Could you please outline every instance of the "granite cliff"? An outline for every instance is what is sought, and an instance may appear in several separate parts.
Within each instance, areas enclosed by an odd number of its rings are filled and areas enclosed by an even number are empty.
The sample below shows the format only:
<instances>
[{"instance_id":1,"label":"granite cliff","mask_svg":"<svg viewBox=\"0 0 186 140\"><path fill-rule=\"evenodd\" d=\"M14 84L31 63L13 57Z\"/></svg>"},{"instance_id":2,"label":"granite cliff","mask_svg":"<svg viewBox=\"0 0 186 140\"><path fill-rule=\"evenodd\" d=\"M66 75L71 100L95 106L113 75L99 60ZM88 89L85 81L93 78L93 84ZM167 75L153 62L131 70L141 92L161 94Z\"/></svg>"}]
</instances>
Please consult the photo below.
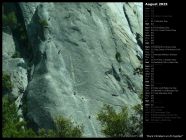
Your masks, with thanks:
<instances>
[{"instance_id":1,"label":"granite cliff","mask_svg":"<svg viewBox=\"0 0 186 140\"><path fill-rule=\"evenodd\" d=\"M14 85L13 89L11 93L17 105L20 109L18 113L31 122L31 126L35 129L42 128L48 129L53 127L53 120L57 115L62 115L72 119L74 121L84 125L84 136L89 137L98 137L103 136L100 130L100 125L96 118L96 114L104 104L108 104L118 109L124 106L131 106L140 103L139 94L143 92L143 75L142 71L143 67L143 18L142 3L8 3L4 5L4 12L14 11L16 18L16 28L7 25L3 25L3 71L9 74Z\"/></svg>"}]
</instances>

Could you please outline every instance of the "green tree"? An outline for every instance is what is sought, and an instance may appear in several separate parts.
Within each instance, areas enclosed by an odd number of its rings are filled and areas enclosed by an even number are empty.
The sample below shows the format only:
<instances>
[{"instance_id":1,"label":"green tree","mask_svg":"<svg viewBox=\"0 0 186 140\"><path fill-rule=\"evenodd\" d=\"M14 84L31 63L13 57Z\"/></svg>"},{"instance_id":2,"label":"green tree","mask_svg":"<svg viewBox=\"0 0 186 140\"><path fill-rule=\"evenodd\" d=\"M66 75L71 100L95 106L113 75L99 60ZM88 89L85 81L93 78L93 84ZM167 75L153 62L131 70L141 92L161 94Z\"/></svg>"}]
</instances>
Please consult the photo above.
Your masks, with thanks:
<instances>
[{"instance_id":1,"label":"green tree","mask_svg":"<svg viewBox=\"0 0 186 140\"><path fill-rule=\"evenodd\" d=\"M16 15L14 11L10 12L6 14L3 14L2 18L3 18L2 22L3 20L3 26L8 26L12 28L15 28L16 27L18 22L17 19Z\"/></svg>"},{"instance_id":2,"label":"green tree","mask_svg":"<svg viewBox=\"0 0 186 140\"><path fill-rule=\"evenodd\" d=\"M14 100L10 100L9 96L8 95L4 95L2 99L3 110L2 114L3 116L2 120L3 124L3 128L2 131L3 137L7 137L12 138L14 137L19 138L23 137L28 138L38 137L42 138L55 137L81 137L83 133L83 126L78 125L76 126L73 125L75 124L68 119L67 119L61 116L56 118L55 121L55 128L54 130L50 130L40 129L38 133L34 132L32 129L27 127L27 123L24 121L19 122L19 117L17 113L18 112L18 108L17 108ZM3 91L11 92L13 86L9 75L7 74L3 74L2 80L3 86ZM23 107L23 111L27 111L27 107L25 103Z\"/></svg>"},{"instance_id":3,"label":"green tree","mask_svg":"<svg viewBox=\"0 0 186 140\"><path fill-rule=\"evenodd\" d=\"M130 118L131 125L130 130L130 134L133 136L140 136L143 132L143 109L142 104L138 104L134 106L133 107L134 112L133 114Z\"/></svg>"},{"instance_id":4,"label":"green tree","mask_svg":"<svg viewBox=\"0 0 186 140\"><path fill-rule=\"evenodd\" d=\"M55 132L57 137L81 137L83 133L83 126L77 125L78 126L74 126L74 123L70 121L71 120L65 118L61 116L62 117L57 117L55 121L56 132Z\"/></svg>"},{"instance_id":5,"label":"green tree","mask_svg":"<svg viewBox=\"0 0 186 140\"><path fill-rule=\"evenodd\" d=\"M55 138L59 137L57 138L63 137L61 138L74 137L82 137L83 131L83 126L78 126L80 125L74 126L74 123L70 121L71 120L65 118L61 116L55 119L55 129L53 130L49 130L43 129L43 128L38 131L38 137L43 138Z\"/></svg>"},{"instance_id":6,"label":"green tree","mask_svg":"<svg viewBox=\"0 0 186 140\"><path fill-rule=\"evenodd\" d=\"M112 107L108 105L104 105L103 109L99 112L97 118L101 123L103 127L102 132L107 136L118 137L122 137L127 136L128 128L128 110L127 108L123 108L121 112L117 113L116 112L113 108L114 107Z\"/></svg>"},{"instance_id":7,"label":"green tree","mask_svg":"<svg viewBox=\"0 0 186 140\"><path fill-rule=\"evenodd\" d=\"M39 129L38 133L34 132L31 128L28 128L26 122L24 121L20 122L19 119L19 117L17 113L18 110L14 102L9 99L8 96L4 96L2 102L3 100L3 120L2 118L3 123L3 127L2 131L3 137L10 138L43 138L62 137L81 137L83 133L83 126L74 126L73 122L70 121L70 120L63 117L58 117L55 121L55 129L53 130L47 130L43 128Z\"/></svg>"},{"instance_id":8,"label":"green tree","mask_svg":"<svg viewBox=\"0 0 186 140\"><path fill-rule=\"evenodd\" d=\"M42 128L40 129L39 129L38 133L38 137L41 138L52 138L56 137L56 134L54 130L47 130L43 128Z\"/></svg>"},{"instance_id":9,"label":"green tree","mask_svg":"<svg viewBox=\"0 0 186 140\"><path fill-rule=\"evenodd\" d=\"M131 134L134 136L138 136L142 134L143 132L143 90L139 95L139 97L141 101L141 103L134 106L132 108L134 111L133 115L131 117L131 125L132 123L131 128Z\"/></svg>"},{"instance_id":10,"label":"green tree","mask_svg":"<svg viewBox=\"0 0 186 140\"><path fill-rule=\"evenodd\" d=\"M3 93L6 92L11 92L13 87L13 85L11 81L10 75L7 74L3 72L2 79L2 83Z\"/></svg>"},{"instance_id":11,"label":"green tree","mask_svg":"<svg viewBox=\"0 0 186 140\"><path fill-rule=\"evenodd\" d=\"M22 121L22 122L19 121L19 117L17 113L17 108L14 102L9 99L8 96L4 96L2 100L3 109L2 116L3 114L2 120L3 126L2 133L3 137L13 138L14 137L34 137L36 136L35 132L31 129L25 129L26 127L26 122Z\"/></svg>"},{"instance_id":12,"label":"green tree","mask_svg":"<svg viewBox=\"0 0 186 140\"><path fill-rule=\"evenodd\" d=\"M121 111L117 113L112 107L108 105L104 105L104 106L101 111L97 114L97 119L101 122L102 128L102 132L108 137L121 137L140 136L142 133L142 125L139 118L140 118L140 113L135 110L134 109L135 113L129 115L128 109L127 107L123 107ZM134 108L138 109L138 107L136 107Z\"/></svg>"}]
</instances>

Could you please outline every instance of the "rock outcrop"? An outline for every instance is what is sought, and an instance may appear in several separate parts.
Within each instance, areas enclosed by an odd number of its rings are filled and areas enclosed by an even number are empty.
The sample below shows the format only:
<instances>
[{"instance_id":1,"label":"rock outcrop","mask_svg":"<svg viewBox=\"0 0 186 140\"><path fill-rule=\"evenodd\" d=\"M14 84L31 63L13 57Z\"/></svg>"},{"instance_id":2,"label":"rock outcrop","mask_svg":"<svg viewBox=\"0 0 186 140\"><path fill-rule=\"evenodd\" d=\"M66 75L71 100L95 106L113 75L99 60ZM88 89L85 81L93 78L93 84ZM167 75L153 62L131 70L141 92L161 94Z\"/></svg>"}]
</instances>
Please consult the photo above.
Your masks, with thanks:
<instances>
[{"instance_id":1,"label":"rock outcrop","mask_svg":"<svg viewBox=\"0 0 186 140\"><path fill-rule=\"evenodd\" d=\"M25 51L21 53L22 58L11 58L15 51L16 44L21 48L21 42L15 43L12 35L3 31L3 71L8 71L11 75L13 82L15 85L12 93L17 100L24 99L23 104L26 108L25 116L32 124L35 129L44 127L49 129L53 127L53 119L57 116L62 115L70 118L79 124L84 124L84 136L89 137L98 137L102 136L100 124L96 119L97 113L104 104L108 104L119 110L123 106L129 106L137 104L141 102L138 96L143 90L143 74L134 74L136 68L142 67L143 59L142 45L143 29L142 3L20 3L15 5L17 9L16 13L24 28L31 50L26 52L29 57L24 56ZM20 97L24 94L24 98Z\"/></svg>"}]
</instances>

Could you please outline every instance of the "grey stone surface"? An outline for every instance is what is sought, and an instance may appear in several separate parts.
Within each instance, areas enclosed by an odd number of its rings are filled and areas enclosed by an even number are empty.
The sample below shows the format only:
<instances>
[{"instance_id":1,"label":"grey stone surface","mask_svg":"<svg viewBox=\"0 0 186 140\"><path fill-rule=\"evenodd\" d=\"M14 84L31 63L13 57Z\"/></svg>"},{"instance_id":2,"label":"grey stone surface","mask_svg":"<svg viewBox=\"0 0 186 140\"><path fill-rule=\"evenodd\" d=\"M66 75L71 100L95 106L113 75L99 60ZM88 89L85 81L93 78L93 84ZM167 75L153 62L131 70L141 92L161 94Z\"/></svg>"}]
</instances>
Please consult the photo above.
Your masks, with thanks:
<instances>
[{"instance_id":1,"label":"grey stone surface","mask_svg":"<svg viewBox=\"0 0 186 140\"><path fill-rule=\"evenodd\" d=\"M143 58L143 52L136 40L136 32L143 37L142 7L142 3L54 3L19 3L24 19L29 40L33 49L33 60L30 69L31 80L26 82L27 78L25 68L18 66L14 66L23 76L23 78L14 78L22 83L23 90L27 86L26 91L27 117L35 123L38 127L53 128L52 120L57 116L62 115L67 117L78 123L84 125L84 137L100 137L104 135L100 132L100 123L95 119L98 112L104 104L108 104L119 110L123 106L129 106L141 103L138 94L142 93L143 83L143 76L138 74L134 75L134 70L142 65L139 58ZM11 61L4 62L7 68L13 68L13 65L17 65L18 61L25 62L20 59L15 59ZM116 57L117 52L120 54L118 60ZM47 25L41 24L41 21L45 21ZM22 75L17 74L18 77Z\"/></svg>"},{"instance_id":2,"label":"grey stone surface","mask_svg":"<svg viewBox=\"0 0 186 140\"><path fill-rule=\"evenodd\" d=\"M11 32L10 33L10 34L3 32L2 37L2 41L3 39L2 44L3 42L2 46L3 48L2 49L3 55L2 53L3 57L3 58L8 59L6 58L11 58L11 57L15 52L15 45Z\"/></svg>"},{"instance_id":3,"label":"grey stone surface","mask_svg":"<svg viewBox=\"0 0 186 140\"><path fill-rule=\"evenodd\" d=\"M8 34L4 32L3 32L2 36L3 50L3 63L2 67L3 73L10 75L11 79L11 81L13 84L12 92L10 94L13 99L15 99L15 102L18 107L22 105L22 98L23 94L26 89L28 84L27 73L27 66L25 60L22 58L12 58L12 56L15 52L15 42L13 39L13 38L12 34ZM19 111L19 115L22 115L22 111L20 109Z\"/></svg>"}]
</instances>

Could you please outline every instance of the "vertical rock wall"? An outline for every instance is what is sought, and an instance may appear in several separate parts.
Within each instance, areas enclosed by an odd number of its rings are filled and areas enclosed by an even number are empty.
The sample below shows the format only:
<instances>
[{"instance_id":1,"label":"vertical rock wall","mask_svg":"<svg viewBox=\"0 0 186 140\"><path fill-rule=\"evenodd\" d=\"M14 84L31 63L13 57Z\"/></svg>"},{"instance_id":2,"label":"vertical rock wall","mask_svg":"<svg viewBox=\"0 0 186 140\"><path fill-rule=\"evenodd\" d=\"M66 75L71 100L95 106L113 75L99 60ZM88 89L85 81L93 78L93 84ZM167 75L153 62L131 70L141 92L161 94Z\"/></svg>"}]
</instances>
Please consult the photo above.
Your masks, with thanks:
<instances>
[{"instance_id":1,"label":"vertical rock wall","mask_svg":"<svg viewBox=\"0 0 186 140\"><path fill-rule=\"evenodd\" d=\"M25 117L30 120L35 128L43 127L46 128L53 128L53 120L56 116L63 115L70 118L76 122L84 125L84 136L91 137L97 137L102 136L99 123L96 119L96 115L104 104L108 104L119 110L123 106L129 106L141 103L138 95L142 92L143 84L143 75L135 71L142 67L143 53L142 49L143 41L143 18L142 3L19 3L19 7L23 18L22 20L26 28L27 35L32 51L32 58L27 66L27 71L22 70L22 73L29 72L23 76L22 80L27 87L25 93L24 105L26 106L26 112ZM4 69L12 68L8 64L17 60L13 59L8 61L4 60ZM4 43L9 37L3 33ZM23 63L24 59L19 58L19 62ZM6 47L10 45L2 44ZM6 53L12 53L10 50ZM27 79L28 74L30 78ZM17 66L15 68L21 68Z\"/></svg>"}]
</instances>

